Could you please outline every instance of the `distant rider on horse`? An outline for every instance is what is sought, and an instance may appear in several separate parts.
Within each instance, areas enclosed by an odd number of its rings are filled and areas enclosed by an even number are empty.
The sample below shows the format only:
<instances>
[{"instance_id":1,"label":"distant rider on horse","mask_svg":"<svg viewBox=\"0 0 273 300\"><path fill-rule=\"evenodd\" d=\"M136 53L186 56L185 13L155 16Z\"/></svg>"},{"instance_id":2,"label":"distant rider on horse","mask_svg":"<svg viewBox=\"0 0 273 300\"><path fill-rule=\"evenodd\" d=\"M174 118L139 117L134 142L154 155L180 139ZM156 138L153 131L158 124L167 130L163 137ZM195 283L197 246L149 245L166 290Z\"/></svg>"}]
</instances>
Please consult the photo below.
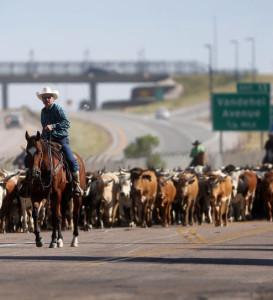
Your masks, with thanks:
<instances>
[{"instance_id":1,"label":"distant rider on horse","mask_svg":"<svg viewBox=\"0 0 273 300\"><path fill-rule=\"evenodd\" d=\"M44 107L41 111L41 122L43 129L42 134L42 138L56 142L62 145L62 151L68 163L70 170L72 174L73 184L73 191L74 195L79 196L83 194L83 192L80 186L80 181L79 166L77 161L73 154L69 144L69 137L68 130L70 126L70 122L68 120L64 111L60 105L53 103L58 98L59 94L58 90L53 90L49 87L45 87L41 91L36 93L38 98L43 101Z\"/></svg>"},{"instance_id":2,"label":"distant rider on horse","mask_svg":"<svg viewBox=\"0 0 273 300\"><path fill-rule=\"evenodd\" d=\"M273 164L273 131L270 131L268 134L268 139L265 144L264 147L265 151L265 155L262 162L264 164L268 163L269 164Z\"/></svg>"},{"instance_id":3,"label":"distant rider on horse","mask_svg":"<svg viewBox=\"0 0 273 300\"><path fill-rule=\"evenodd\" d=\"M192 159L190 163L190 166L195 166L200 165L204 166L206 164L205 149L204 145L198 140L196 140L196 141L192 143L193 147L191 150L190 155L190 156Z\"/></svg>"}]
</instances>

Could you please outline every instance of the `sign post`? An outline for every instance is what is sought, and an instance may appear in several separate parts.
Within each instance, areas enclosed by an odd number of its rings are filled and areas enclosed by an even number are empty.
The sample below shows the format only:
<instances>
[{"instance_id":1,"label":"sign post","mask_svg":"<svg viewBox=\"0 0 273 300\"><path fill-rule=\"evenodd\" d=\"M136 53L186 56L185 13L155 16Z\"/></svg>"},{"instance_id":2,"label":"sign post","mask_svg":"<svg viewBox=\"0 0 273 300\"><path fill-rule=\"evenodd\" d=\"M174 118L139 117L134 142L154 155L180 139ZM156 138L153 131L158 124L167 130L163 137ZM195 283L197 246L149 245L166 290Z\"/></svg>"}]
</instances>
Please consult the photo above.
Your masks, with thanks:
<instances>
[{"instance_id":1,"label":"sign post","mask_svg":"<svg viewBox=\"0 0 273 300\"><path fill-rule=\"evenodd\" d=\"M271 87L270 83L249 83L239 82L237 85L237 93L218 93L212 95L212 120L213 130L217 130L220 131L220 135L219 142L220 142L219 149L220 155L222 155L223 149L223 136L222 138L223 131L261 131L261 146L263 149L263 131L268 131L271 125L273 125L273 107L270 107L271 91Z\"/></svg>"}]
</instances>

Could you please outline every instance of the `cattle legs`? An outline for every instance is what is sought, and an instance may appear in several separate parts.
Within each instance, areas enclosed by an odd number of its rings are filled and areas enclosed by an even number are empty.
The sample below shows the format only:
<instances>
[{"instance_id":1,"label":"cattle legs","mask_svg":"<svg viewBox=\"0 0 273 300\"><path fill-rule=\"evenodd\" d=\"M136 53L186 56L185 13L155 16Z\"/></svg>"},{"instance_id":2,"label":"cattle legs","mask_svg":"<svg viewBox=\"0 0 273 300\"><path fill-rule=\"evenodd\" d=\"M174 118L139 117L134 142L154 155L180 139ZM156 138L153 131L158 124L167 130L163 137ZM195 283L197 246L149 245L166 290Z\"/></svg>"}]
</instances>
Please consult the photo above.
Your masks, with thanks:
<instances>
[{"instance_id":1,"label":"cattle legs","mask_svg":"<svg viewBox=\"0 0 273 300\"><path fill-rule=\"evenodd\" d=\"M272 222L272 208L271 201L267 201L267 206L268 214L268 218L269 222Z\"/></svg>"}]
</instances>

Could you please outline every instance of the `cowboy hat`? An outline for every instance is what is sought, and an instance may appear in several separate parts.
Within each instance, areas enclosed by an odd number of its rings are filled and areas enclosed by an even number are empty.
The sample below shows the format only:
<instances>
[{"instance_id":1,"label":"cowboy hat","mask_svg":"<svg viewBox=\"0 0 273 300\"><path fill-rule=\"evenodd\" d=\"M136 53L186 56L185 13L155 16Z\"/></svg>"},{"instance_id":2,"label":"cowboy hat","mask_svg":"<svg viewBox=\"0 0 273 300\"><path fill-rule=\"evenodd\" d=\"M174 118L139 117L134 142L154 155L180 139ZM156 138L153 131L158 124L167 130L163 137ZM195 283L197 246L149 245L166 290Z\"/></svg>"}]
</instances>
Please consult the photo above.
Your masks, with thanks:
<instances>
[{"instance_id":1,"label":"cowboy hat","mask_svg":"<svg viewBox=\"0 0 273 300\"><path fill-rule=\"evenodd\" d=\"M41 100L42 100L43 95L48 95L48 94L53 96L53 97L55 101L58 97L59 96L59 92L57 90L53 90L49 87L44 87L40 92L36 92L37 97Z\"/></svg>"},{"instance_id":2,"label":"cowboy hat","mask_svg":"<svg viewBox=\"0 0 273 300\"><path fill-rule=\"evenodd\" d=\"M196 146L201 144L202 143L198 140L195 141L191 144L194 145Z\"/></svg>"}]
</instances>

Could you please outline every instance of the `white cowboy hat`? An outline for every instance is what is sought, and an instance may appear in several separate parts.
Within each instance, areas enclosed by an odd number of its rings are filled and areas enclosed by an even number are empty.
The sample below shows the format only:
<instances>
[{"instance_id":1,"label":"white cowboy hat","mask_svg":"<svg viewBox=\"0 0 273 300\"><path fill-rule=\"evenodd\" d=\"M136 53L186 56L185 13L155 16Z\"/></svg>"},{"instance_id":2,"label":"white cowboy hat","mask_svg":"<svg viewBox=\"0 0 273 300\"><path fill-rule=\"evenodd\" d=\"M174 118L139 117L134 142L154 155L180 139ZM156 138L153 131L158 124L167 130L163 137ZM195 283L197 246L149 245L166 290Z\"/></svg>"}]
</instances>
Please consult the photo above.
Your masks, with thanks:
<instances>
[{"instance_id":1,"label":"white cowboy hat","mask_svg":"<svg viewBox=\"0 0 273 300\"><path fill-rule=\"evenodd\" d=\"M44 88L39 92L36 92L37 97L41 100L42 100L42 96L46 94L51 94L53 97L55 101L58 98L59 94L60 93L56 90L52 90L50 87L46 87Z\"/></svg>"}]
</instances>

